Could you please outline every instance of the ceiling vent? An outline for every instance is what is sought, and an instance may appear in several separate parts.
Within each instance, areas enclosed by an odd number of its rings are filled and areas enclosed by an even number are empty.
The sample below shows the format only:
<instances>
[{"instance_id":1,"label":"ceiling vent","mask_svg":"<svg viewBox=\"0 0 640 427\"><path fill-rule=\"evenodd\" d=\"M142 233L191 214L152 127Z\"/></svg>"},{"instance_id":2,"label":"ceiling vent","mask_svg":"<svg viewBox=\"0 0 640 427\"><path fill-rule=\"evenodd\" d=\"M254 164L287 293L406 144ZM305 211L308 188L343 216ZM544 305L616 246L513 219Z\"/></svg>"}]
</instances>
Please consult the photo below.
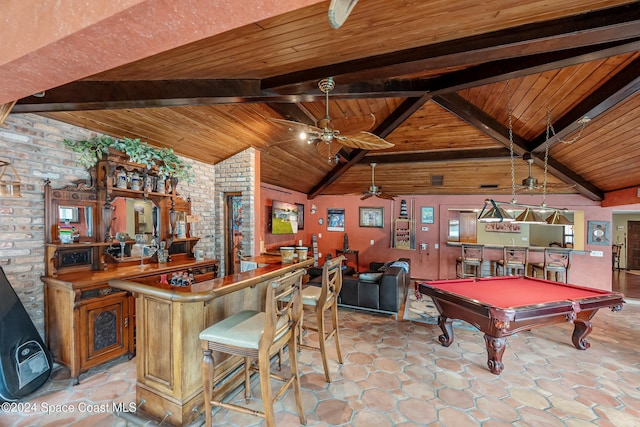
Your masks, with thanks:
<instances>
[{"instance_id":1,"label":"ceiling vent","mask_svg":"<svg viewBox=\"0 0 640 427\"><path fill-rule=\"evenodd\" d=\"M496 189L498 188L498 184L482 184L481 183L480 188L485 189Z\"/></svg>"},{"instance_id":2,"label":"ceiling vent","mask_svg":"<svg viewBox=\"0 0 640 427\"><path fill-rule=\"evenodd\" d=\"M431 178L431 186L443 186L443 175L432 175Z\"/></svg>"}]
</instances>

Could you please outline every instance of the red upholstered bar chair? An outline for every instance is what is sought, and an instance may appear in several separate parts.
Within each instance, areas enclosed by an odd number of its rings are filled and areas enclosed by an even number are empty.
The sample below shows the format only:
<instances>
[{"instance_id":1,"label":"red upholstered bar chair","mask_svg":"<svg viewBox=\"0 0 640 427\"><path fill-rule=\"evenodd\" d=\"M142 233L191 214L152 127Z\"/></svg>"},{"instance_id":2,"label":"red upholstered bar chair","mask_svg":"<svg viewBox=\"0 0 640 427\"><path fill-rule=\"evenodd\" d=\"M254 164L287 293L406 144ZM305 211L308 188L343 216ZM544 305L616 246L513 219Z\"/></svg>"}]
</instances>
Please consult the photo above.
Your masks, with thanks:
<instances>
[{"instance_id":1,"label":"red upholstered bar chair","mask_svg":"<svg viewBox=\"0 0 640 427\"><path fill-rule=\"evenodd\" d=\"M532 272L535 277L537 277L537 272L542 271L544 279L559 281L561 275L562 275L565 283L569 283L568 276L571 263L571 250L558 248L545 248L544 253L544 259L543 263L536 263L532 264Z\"/></svg>"},{"instance_id":2,"label":"red upholstered bar chair","mask_svg":"<svg viewBox=\"0 0 640 427\"><path fill-rule=\"evenodd\" d=\"M302 343L302 332L300 335L300 342L299 347L314 350L319 350L321 355L326 380L327 384L331 382L328 365L326 347L327 341L333 337L339 363L343 363L340 346L338 318L338 298L342 285L342 263L346 259L343 255L326 261L323 267L322 280L322 287L308 286L302 290L302 300L303 306L313 309L315 312L316 322L315 326L310 326L301 320L300 324L302 330L311 330L317 332L319 347L317 347ZM331 330L325 330L325 314L327 310L331 313Z\"/></svg>"},{"instance_id":3,"label":"red upholstered bar chair","mask_svg":"<svg viewBox=\"0 0 640 427\"><path fill-rule=\"evenodd\" d=\"M458 257L456 261L456 275L458 278L477 277L482 277L482 267L484 260L484 245L468 244L462 244L461 249L461 257ZM469 266L472 273L470 273L468 267Z\"/></svg>"},{"instance_id":4,"label":"red upholstered bar chair","mask_svg":"<svg viewBox=\"0 0 640 427\"><path fill-rule=\"evenodd\" d=\"M513 275L519 275L526 276L528 269L528 258L529 250L527 247L509 246L505 246L503 249L503 259L497 261L497 268L496 268L498 275L502 276Z\"/></svg>"},{"instance_id":5,"label":"red upholstered bar chair","mask_svg":"<svg viewBox=\"0 0 640 427\"><path fill-rule=\"evenodd\" d=\"M299 375L297 363L297 347L299 324L302 314L301 291L302 277L306 273L304 269L300 269L266 285L265 311L244 310L211 326L200 333L201 346L203 350L202 372L205 415L205 426L212 427L212 406L217 406L243 413L265 418L267 427L276 427L273 405L273 401L283 396L288 386L293 386L298 414L301 424L306 424L306 417L302 406ZM259 374L263 411L222 401L224 396L216 395L214 380L215 365L213 351L244 357L245 398L248 402L251 397L250 375L257 370ZM282 349L288 345L291 376L288 379L271 372L270 357L276 354L282 354ZM284 382L278 393L273 394L271 386L271 378ZM256 358L259 366L251 364Z\"/></svg>"}]
</instances>

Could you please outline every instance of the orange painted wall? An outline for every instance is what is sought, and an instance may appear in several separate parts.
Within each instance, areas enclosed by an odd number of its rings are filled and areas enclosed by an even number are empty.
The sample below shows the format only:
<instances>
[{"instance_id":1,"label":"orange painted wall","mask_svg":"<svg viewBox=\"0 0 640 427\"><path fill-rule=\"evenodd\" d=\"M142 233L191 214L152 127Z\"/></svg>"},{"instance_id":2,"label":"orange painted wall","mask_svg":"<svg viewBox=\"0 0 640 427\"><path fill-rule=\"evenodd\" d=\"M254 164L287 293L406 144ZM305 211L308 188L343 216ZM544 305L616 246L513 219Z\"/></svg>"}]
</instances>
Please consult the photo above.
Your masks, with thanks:
<instances>
[{"instance_id":1,"label":"orange painted wall","mask_svg":"<svg viewBox=\"0 0 640 427\"><path fill-rule=\"evenodd\" d=\"M434 279L447 279L455 277L455 259L460 253L459 247L447 246L447 237L449 209L481 209L486 196L398 196L393 204L394 210L392 214L392 201L373 198L363 201L357 196L321 196L311 200L306 200L306 195L272 186L262 186L261 206L271 206L272 199L305 204L305 229L296 235L273 236L266 230L263 236L267 249L276 250L280 246L297 244L298 240L302 240L304 245L310 245L312 234L317 234L322 263L327 253L335 254L335 250L343 247L344 232L327 231L326 221L327 209L345 208L345 231L348 235L350 248L359 251L360 271L366 271L371 261L385 262L402 257L411 258L411 274L413 278ZM589 245L585 239L585 251L574 251L570 275L571 283L607 290L611 290L611 246ZM413 199L414 215L418 220L416 224L416 248L421 243L428 243L428 251L390 249L391 217L398 217L402 198L407 201L409 208ZM602 208L598 203L576 195L547 195L546 205L584 211L585 220L585 237L588 221L612 221L612 208ZM384 228L359 227L359 208L363 206L384 208ZM421 206L434 206L435 224L419 224L419 214ZM541 205L541 196L521 196L518 202L534 205ZM501 251L487 251L487 257L493 259L501 257ZM590 251L603 251L603 257L590 256ZM639 210L640 205L630 205L622 209ZM533 254L532 261L542 261L541 254ZM310 214L310 205L316 205L317 214ZM506 201L509 197L495 196L496 200ZM317 220L322 217L325 222L321 226ZM422 231L421 226L426 226L428 230Z\"/></svg>"}]
</instances>

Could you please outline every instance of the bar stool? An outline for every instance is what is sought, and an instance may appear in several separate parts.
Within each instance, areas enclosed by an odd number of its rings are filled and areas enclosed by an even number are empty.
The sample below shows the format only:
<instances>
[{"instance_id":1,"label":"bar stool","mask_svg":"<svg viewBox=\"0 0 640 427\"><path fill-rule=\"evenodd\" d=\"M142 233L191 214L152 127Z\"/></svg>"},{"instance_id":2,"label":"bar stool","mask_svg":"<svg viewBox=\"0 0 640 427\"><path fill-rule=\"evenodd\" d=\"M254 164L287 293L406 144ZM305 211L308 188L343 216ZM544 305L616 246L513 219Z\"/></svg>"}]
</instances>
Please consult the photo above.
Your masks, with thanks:
<instances>
[{"instance_id":1,"label":"bar stool","mask_svg":"<svg viewBox=\"0 0 640 427\"><path fill-rule=\"evenodd\" d=\"M549 273L553 274L553 279L550 280L560 281L559 276L561 273L564 277L564 282L569 284L568 276L571 263L571 250L567 249L551 248L545 248L544 253L544 259L543 263L537 263L531 264L533 275L537 277L537 271L540 270L543 272L543 278L549 280Z\"/></svg>"},{"instance_id":2,"label":"bar stool","mask_svg":"<svg viewBox=\"0 0 640 427\"><path fill-rule=\"evenodd\" d=\"M620 257L622 244L613 244L612 247L612 270L613 270L617 269L619 272L620 268Z\"/></svg>"},{"instance_id":3,"label":"bar stool","mask_svg":"<svg viewBox=\"0 0 640 427\"><path fill-rule=\"evenodd\" d=\"M462 244L461 249L462 253L460 258L459 256L456 261L456 277L460 278L475 277L482 277L482 267L484 260L484 245L466 244ZM467 267L472 267L474 273L467 273Z\"/></svg>"},{"instance_id":4,"label":"bar stool","mask_svg":"<svg viewBox=\"0 0 640 427\"><path fill-rule=\"evenodd\" d=\"M212 405L264 418L268 427L276 427L273 405L273 401L281 397L289 386L293 386L300 423L307 424L301 400L299 375L297 361L297 344L299 323L302 315L301 292L302 277L306 273L304 269L300 269L266 285L265 311L244 310L209 327L201 332L199 336L203 352L202 371L205 415L207 427L212 427ZM222 397L215 396L213 351L244 357L244 377L245 397L247 404L251 396L250 373L257 370L252 364L253 359L257 359L263 407L263 412L235 404L222 402ZM270 357L280 352L286 345L289 349L290 377L286 378L271 373L270 364ZM285 383L272 398L271 378Z\"/></svg>"},{"instance_id":5,"label":"bar stool","mask_svg":"<svg viewBox=\"0 0 640 427\"><path fill-rule=\"evenodd\" d=\"M528 256L529 250L527 247L509 246L505 246L503 249L503 259L497 261L497 273L502 276L511 275L516 275L521 271L522 271L521 275L526 277L528 268Z\"/></svg>"},{"instance_id":6,"label":"bar stool","mask_svg":"<svg viewBox=\"0 0 640 427\"><path fill-rule=\"evenodd\" d=\"M328 366L326 351L326 341L333 337L339 363L343 365L339 336L338 317L337 306L338 298L342 285L342 262L346 259L343 255L326 261L323 267L321 287L313 286L307 286L302 291L302 302L304 307L310 307L315 310L316 318L316 326L308 326L301 320L300 325L302 330L299 337L300 341L299 347L302 348L320 351L326 380L327 384L331 382ZM319 348L302 343L302 331L309 330L317 332L319 344ZM331 331L325 331L325 311L330 309L331 317Z\"/></svg>"}]
</instances>

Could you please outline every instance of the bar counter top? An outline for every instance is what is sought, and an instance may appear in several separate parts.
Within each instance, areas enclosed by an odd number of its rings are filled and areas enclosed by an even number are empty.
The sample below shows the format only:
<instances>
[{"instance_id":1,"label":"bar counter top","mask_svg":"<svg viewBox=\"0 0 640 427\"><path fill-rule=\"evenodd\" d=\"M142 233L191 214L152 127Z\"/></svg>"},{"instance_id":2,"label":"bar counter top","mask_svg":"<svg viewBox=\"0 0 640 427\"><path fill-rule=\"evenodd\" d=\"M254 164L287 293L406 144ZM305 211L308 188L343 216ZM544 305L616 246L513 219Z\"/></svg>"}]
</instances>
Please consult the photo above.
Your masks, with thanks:
<instances>
[{"instance_id":1,"label":"bar counter top","mask_svg":"<svg viewBox=\"0 0 640 427\"><path fill-rule=\"evenodd\" d=\"M138 264L120 266L113 264L108 264L108 268L103 270L80 271L69 273L60 274L54 277L43 276L41 280L53 282L63 283L74 289L81 289L101 283L107 283L112 279L130 280L147 276L162 274L180 269L203 267L218 263L218 259L205 259L201 261L197 261L193 259L186 259L184 260L178 260L166 263L145 263L143 268Z\"/></svg>"},{"instance_id":2,"label":"bar counter top","mask_svg":"<svg viewBox=\"0 0 640 427\"><path fill-rule=\"evenodd\" d=\"M110 286L136 293L142 293L171 301L184 302L207 301L217 298L277 277L300 268L307 268L315 263L313 259L283 265L279 256L260 256L247 259L266 265L247 272L237 273L183 287L178 287L167 284L157 283L150 285L116 278L109 281Z\"/></svg>"},{"instance_id":3,"label":"bar counter top","mask_svg":"<svg viewBox=\"0 0 640 427\"><path fill-rule=\"evenodd\" d=\"M586 252L583 250L579 250L571 248L553 247L536 246L526 245L504 245L493 243L484 243L460 242L448 241L446 246L459 247L464 244L473 245L479 245L483 246L487 249L495 249L502 250L505 246L508 247L515 246L529 249L529 251L538 252L544 252L545 249L566 249L574 253L580 254Z\"/></svg>"}]
</instances>

